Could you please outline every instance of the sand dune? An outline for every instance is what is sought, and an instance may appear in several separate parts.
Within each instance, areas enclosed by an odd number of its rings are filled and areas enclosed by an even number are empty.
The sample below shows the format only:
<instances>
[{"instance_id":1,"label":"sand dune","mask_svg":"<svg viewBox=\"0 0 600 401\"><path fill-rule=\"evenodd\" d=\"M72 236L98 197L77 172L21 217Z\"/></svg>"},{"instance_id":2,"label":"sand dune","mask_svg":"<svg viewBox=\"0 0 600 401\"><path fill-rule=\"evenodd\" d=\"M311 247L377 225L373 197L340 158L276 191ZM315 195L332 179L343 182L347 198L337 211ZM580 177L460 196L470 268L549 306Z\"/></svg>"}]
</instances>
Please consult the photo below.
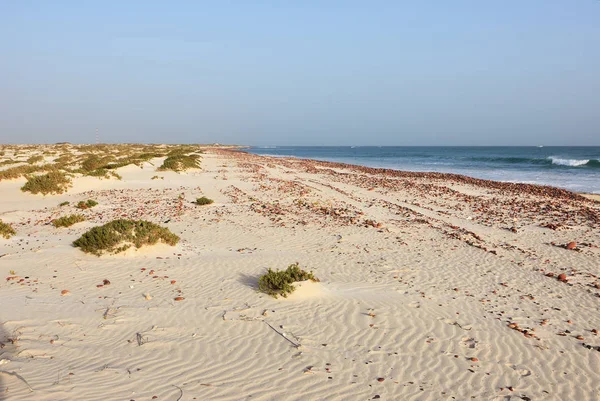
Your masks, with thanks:
<instances>
[{"instance_id":1,"label":"sand dune","mask_svg":"<svg viewBox=\"0 0 600 401\"><path fill-rule=\"evenodd\" d=\"M201 170L161 173L165 180L152 180L158 161L119 169L122 181L81 177L66 194L42 197L19 192L23 180L0 181L0 219L16 228L17 235L0 241L0 270L8 279L0 282L0 361L0 399L13 400L180 400L592 400L600 398L600 339L592 330L600 330L600 203L564 191L475 180L438 174L399 174L330 163L254 156L215 148L204 155ZM122 217L141 218L162 224L182 238L176 248L163 245L114 256L92 257L71 246L71 242L91 227ZM318 276L320 283L302 283L290 297L276 299L257 291L258 277L269 268L284 268L295 261ZM82 212L89 221L59 230L48 224L53 218L76 210L71 206L58 208L58 202L97 199L99 206ZM201 195L215 200L211 206L197 206L191 202ZM572 251L564 246L573 240L578 246ZM556 279L563 272L567 281Z\"/></svg>"}]
</instances>

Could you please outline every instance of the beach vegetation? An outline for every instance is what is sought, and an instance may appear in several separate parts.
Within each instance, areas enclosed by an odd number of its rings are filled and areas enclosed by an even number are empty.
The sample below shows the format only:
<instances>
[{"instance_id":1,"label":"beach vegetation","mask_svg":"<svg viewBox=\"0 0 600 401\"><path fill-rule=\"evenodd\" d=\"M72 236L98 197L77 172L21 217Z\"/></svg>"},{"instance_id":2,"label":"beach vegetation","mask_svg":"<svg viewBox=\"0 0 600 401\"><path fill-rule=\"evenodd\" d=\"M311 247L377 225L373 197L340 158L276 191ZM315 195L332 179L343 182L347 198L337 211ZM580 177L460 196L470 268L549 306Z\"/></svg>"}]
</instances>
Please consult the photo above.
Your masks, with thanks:
<instances>
[{"instance_id":1,"label":"beach vegetation","mask_svg":"<svg viewBox=\"0 0 600 401\"><path fill-rule=\"evenodd\" d=\"M94 200L90 199L86 201L81 201L77 203L76 208L83 210L89 209L99 204L98 203L98 202Z\"/></svg>"},{"instance_id":2,"label":"beach vegetation","mask_svg":"<svg viewBox=\"0 0 600 401\"><path fill-rule=\"evenodd\" d=\"M0 166L4 166L6 165L20 163L20 161L15 160L11 159L8 159L0 161Z\"/></svg>"},{"instance_id":3,"label":"beach vegetation","mask_svg":"<svg viewBox=\"0 0 600 401\"><path fill-rule=\"evenodd\" d=\"M160 241L172 246L176 245L180 238L168 229L148 221L119 219L91 229L82 235L80 238L73 242L74 246L79 248L84 252L100 256L105 253L114 254L124 251L132 246L139 248L145 245L154 245Z\"/></svg>"},{"instance_id":4,"label":"beach vegetation","mask_svg":"<svg viewBox=\"0 0 600 401\"><path fill-rule=\"evenodd\" d=\"M73 215L65 216L52 220L52 224L56 227L69 227L77 223L82 222L86 220L84 216L80 214L71 214Z\"/></svg>"},{"instance_id":5,"label":"beach vegetation","mask_svg":"<svg viewBox=\"0 0 600 401\"><path fill-rule=\"evenodd\" d=\"M167 156L177 156L186 155L192 153L203 153L203 150L197 148L196 146L192 145L180 145L172 148L167 154Z\"/></svg>"},{"instance_id":6,"label":"beach vegetation","mask_svg":"<svg viewBox=\"0 0 600 401\"><path fill-rule=\"evenodd\" d=\"M181 155L177 154L177 155L168 156L163 162L163 164L157 169L162 171L169 170L175 171L177 172L195 168L198 169L200 168L199 160L200 156L195 154L189 155Z\"/></svg>"},{"instance_id":7,"label":"beach vegetation","mask_svg":"<svg viewBox=\"0 0 600 401\"><path fill-rule=\"evenodd\" d=\"M64 166L68 165L74 161L75 157L70 153L65 153L54 159L54 163L58 164L59 165Z\"/></svg>"},{"instance_id":8,"label":"beach vegetation","mask_svg":"<svg viewBox=\"0 0 600 401\"><path fill-rule=\"evenodd\" d=\"M3 238L8 239L12 236L16 234L16 232L10 224L4 223L1 219L0 222L0 237L5 237Z\"/></svg>"},{"instance_id":9,"label":"beach vegetation","mask_svg":"<svg viewBox=\"0 0 600 401\"><path fill-rule=\"evenodd\" d=\"M68 201L63 201L65 202L61 202L59 205L59 207L61 207L69 205L71 203Z\"/></svg>"},{"instance_id":10,"label":"beach vegetation","mask_svg":"<svg viewBox=\"0 0 600 401\"><path fill-rule=\"evenodd\" d=\"M5 180L15 179L24 176L38 172L46 172L56 170L56 166L52 164L46 164L41 166L31 165L22 165L13 167L0 171L0 181Z\"/></svg>"},{"instance_id":11,"label":"beach vegetation","mask_svg":"<svg viewBox=\"0 0 600 401\"><path fill-rule=\"evenodd\" d=\"M44 157L41 155L36 155L32 156L27 159L27 163L30 164L34 164L40 162L44 160Z\"/></svg>"},{"instance_id":12,"label":"beach vegetation","mask_svg":"<svg viewBox=\"0 0 600 401\"><path fill-rule=\"evenodd\" d=\"M193 202L197 205L208 205L214 203L214 201L204 196L203 197L197 198L195 202Z\"/></svg>"},{"instance_id":13,"label":"beach vegetation","mask_svg":"<svg viewBox=\"0 0 600 401\"><path fill-rule=\"evenodd\" d=\"M25 192L30 192L33 194L41 193L45 195L48 194L59 194L65 192L69 187L72 181L65 175L67 174L57 171L52 171L44 175L31 175L27 176L27 181L21 190Z\"/></svg>"},{"instance_id":14,"label":"beach vegetation","mask_svg":"<svg viewBox=\"0 0 600 401\"><path fill-rule=\"evenodd\" d=\"M114 156L109 155L101 157L94 154L89 154L83 159L81 163L81 169L89 174L90 173L97 170L104 169L106 165L115 160Z\"/></svg>"},{"instance_id":15,"label":"beach vegetation","mask_svg":"<svg viewBox=\"0 0 600 401\"><path fill-rule=\"evenodd\" d=\"M307 272L299 267L299 263L295 263L288 266L287 270L278 270L274 271L270 267L267 272L259 278L258 283L259 290L276 298L280 295L285 298L295 290L293 283L296 282L309 280L314 281L319 281L313 274L312 272Z\"/></svg>"}]
</instances>

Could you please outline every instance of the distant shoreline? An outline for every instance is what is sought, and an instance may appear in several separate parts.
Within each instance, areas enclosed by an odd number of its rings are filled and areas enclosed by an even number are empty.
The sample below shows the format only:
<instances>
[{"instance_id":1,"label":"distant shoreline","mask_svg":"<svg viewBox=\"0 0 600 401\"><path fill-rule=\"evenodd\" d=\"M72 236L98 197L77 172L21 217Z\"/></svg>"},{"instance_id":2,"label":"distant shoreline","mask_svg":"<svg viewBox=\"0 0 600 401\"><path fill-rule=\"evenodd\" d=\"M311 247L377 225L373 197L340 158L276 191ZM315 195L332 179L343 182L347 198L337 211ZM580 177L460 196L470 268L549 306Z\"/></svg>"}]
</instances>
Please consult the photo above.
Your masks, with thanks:
<instances>
[{"instance_id":1,"label":"distant shoreline","mask_svg":"<svg viewBox=\"0 0 600 401\"><path fill-rule=\"evenodd\" d=\"M271 158L279 160L293 160L326 164L332 167L359 169L363 171L370 170L374 173L389 174L395 172L402 175L407 175L415 177L426 177L434 176L439 179L444 179L464 181L469 181L470 183L479 182L481 186L486 186L486 183L491 183L497 186L507 188L522 187L526 191L532 187L557 191L578 195L588 199L600 202L600 194L596 194L585 192L577 192L551 185L511 182L479 178L462 174L445 172L437 172L431 171L427 172L403 170L389 168L369 167L358 164L344 163L292 156L283 156L261 155L238 149L230 149L231 151L240 152L259 157Z\"/></svg>"}]
</instances>

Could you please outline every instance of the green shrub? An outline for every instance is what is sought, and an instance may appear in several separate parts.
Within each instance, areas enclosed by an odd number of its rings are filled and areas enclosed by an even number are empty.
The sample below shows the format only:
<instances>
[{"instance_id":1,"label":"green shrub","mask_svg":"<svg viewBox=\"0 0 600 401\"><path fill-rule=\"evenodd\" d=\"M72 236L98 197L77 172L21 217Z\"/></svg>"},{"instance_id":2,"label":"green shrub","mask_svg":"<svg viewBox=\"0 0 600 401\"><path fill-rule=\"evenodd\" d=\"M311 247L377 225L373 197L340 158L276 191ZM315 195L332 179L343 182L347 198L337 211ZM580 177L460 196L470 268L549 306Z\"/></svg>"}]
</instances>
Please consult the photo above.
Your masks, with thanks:
<instances>
[{"instance_id":1,"label":"green shrub","mask_svg":"<svg viewBox=\"0 0 600 401\"><path fill-rule=\"evenodd\" d=\"M84 173L85 175L93 177L109 178L108 172L109 171L104 168L97 168L99 169L92 170Z\"/></svg>"},{"instance_id":2,"label":"green shrub","mask_svg":"<svg viewBox=\"0 0 600 401\"><path fill-rule=\"evenodd\" d=\"M202 150L198 149L196 146L192 145L177 145L173 147L172 147L170 151L167 153L167 156L179 156L188 154L196 152L197 153L202 153Z\"/></svg>"},{"instance_id":3,"label":"green shrub","mask_svg":"<svg viewBox=\"0 0 600 401\"><path fill-rule=\"evenodd\" d=\"M307 272L301 269L297 263L290 265L287 269L282 271L280 270L274 271L269 268L266 274L260 277L258 282L259 290L276 298L279 295L286 297L296 289L291 283L308 280L319 281L311 272Z\"/></svg>"},{"instance_id":4,"label":"green shrub","mask_svg":"<svg viewBox=\"0 0 600 401\"><path fill-rule=\"evenodd\" d=\"M65 202L61 202L59 205L59 207L61 207L69 205L71 203L68 201L63 201Z\"/></svg>"},{"instance_id":5,"label":"green shrub","mask_svg":"<svg viewBox=\"0 0 600 401\"><path fill-rule=\"evenodd\" d=\"M151 160L152 158L165 156L161 153L142 153L138 154L129 155L119 159L112 163L106 165L104 168L109 169L115 169L126 166L132 164L139 166L144 162Z\"/></svg>"},{"instance_id":6,"label":"green shrub","mask_svg":"<svg viewBox=\"0 0 600 401\"><path fill-rule=\"evenodd\" d=\"M79 209L84 210L91 208L99 204L94 200L90 199L86 201L80 201L75 207Z\"/></svg>"},{"instance_id":7,"label":"green shrub","mask_svg":"<svg viewBox=\"0 0 600 401\"><path fill-rule=\"evenodd\" d=\"M15 230L13 229L11 225L5 223L0 220L0 236L6 238L4 239L8 239L12 236L16 234Z\"/></svg>"},{"instance_id":8,"label":"green shrub","mask_svg":"<svg viewBox=\"0 0 600 401\"><path fill-rule=\"evenodd\" d=\"M19 163L19 161L10 159L5 159L7 160L0 161L0 166L4 166L6 165Z\"/></svg>"},{"instance_id":9,"label":"green shrub","mask_svg":"<svg viewBox=\"0 0 600 401\"><path fill-rule=\"evenodd\" d=\"M70 154L71 153L67 153L61 155L54 160L54 163L65 166L71 164L75 158L74 155Z\"/></svg>"},{"instance_id":10,"label":"green shrub","mask_svg":"<svg viewBox=\"0 0 600 401\"><path fill-rule=\"evenodd\" d=\"M157 180L159 179L164 180L164 177L156 175L151 178L153 180Z\"/></svg>"},{"instance_id":11,"label":"green shrub","mask_svg":"<svg viewBox=\"0 0 600 401\"><path fill-rule=\"evenodd\" d=\"M109 171L109 173L108 174L119 180L122 180L122 176L117 173L114 171Z\"/></svg>"},{"instance_id":12,"label":"green shrub","mask_svg":"<svg viewBox=\"0 0 600 401\"><path fill-rule=\"evenodd\" d=\"M199 160L200 156L198 155L177 155L170 156L165 159L163 163L158 170L170 170L178 172L193 168L200 168Z\"/></svg>"},{"instance_id":13,"label":"green shrub","mask_svg":"<svg viewBox=\"0 0 600 401\"><path fill-rule=\"evenodd\" d=\"M28 176L27 181L21 190L30 192L33 194L41 193L45 195L51 193L59 194L65 192L71 184L71 181L64 173L56 171L52 171L44 175L38 176Z\"/></svg>"},{"instance_id":14,"label":"green shrub","mask_svg":"<svg viewBox=\"0 0 600 401\"><path fill-rule=\"evenodd\" d=\"M69 216L65 216L52 220L52 224L56 227L69 227L75 224L80 222L85 221L85 217L83 215L79 214L74 214Z\"/></svg>"},{"instance_id":15,"label":"green shrub","mask_svg":"<svg viewBox=\"0 0 600 401\"><path fill-rule=\"evenodd\" d=\"M203 197L197 199L194 203L198 205L208 205L213 203L214 202L213 200L203 196Z\"/></svg>"},{"instance_id":16,"label":"green shrub","mask_svg":"<svg viewBox=\"0 0 600 401\"><path fill-rule=\"evenodd\" d=\"M27 163L32 164L34 164L44 160L44 157L41 155L35 155L33 156L32 156L27 159Z\"/></svg>"},{"instance_id":17,"label":"green shrub","mask_svg":"<svg viewBox=\"0 0 600 401\"><path fill-rule=\"evenodd\" d=\"M106 165L116 159L112 156L99 157L98 155L91 154L86 156L86 157L81 163L81 170L85 171L89 176L93 172L97 170L104 170ZM96 176L100 175L97 171Z\"/></svg>"},{"instance_id":18,"label":"green shrub","mask_svg":"<svg viewBox=\"0 0 600 401\"><path fill-rule=\"evenodd\" d=\"M24 165L13 167L0 171L0 181L7 179L13 179L17 178L38 172L45 172L52 171L56 170L57 165L50 164L46 164L41 166L29 165Z\"/></svg>"},{"instance_id":19,"label":"green shrub","mask_svg":"<svg viewBox=\"0 0 600 401\"><path fill-rule=\"evenodd\" d=\"M118 253L123 251L133 245L137 248L147 245L153 245L160 241L173 246L178 243L179 237L166 228L147 221L141 220L136 221L132 220L118 219L101 226L92 228L73 243L74 247L79 247L82 251L99 256L105 253Z\"/></svg>"}]
</instances>

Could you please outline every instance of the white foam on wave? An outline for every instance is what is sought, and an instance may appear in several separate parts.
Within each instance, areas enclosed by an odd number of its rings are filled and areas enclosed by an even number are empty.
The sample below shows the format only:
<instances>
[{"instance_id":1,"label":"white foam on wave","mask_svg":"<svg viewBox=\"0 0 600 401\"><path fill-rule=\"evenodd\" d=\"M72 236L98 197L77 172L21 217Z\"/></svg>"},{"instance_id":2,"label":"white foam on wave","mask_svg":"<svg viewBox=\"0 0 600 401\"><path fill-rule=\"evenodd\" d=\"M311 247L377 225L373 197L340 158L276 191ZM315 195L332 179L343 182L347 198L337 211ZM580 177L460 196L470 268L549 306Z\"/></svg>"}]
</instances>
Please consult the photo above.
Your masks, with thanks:
<instances>
[{"instance_id":1,"label":"white foam on wave","mask_svg":"<svg viewBox=\"0 0 600 401\"><path fill-rule=\"evenodd\" d=\"M577 166L581 166L586 164L591 160L580 159L582 160L574 159L563 159L551 156L548 158L551 159L553 164L559 165L576 167Z\"/></svg>"}]
</instances>

